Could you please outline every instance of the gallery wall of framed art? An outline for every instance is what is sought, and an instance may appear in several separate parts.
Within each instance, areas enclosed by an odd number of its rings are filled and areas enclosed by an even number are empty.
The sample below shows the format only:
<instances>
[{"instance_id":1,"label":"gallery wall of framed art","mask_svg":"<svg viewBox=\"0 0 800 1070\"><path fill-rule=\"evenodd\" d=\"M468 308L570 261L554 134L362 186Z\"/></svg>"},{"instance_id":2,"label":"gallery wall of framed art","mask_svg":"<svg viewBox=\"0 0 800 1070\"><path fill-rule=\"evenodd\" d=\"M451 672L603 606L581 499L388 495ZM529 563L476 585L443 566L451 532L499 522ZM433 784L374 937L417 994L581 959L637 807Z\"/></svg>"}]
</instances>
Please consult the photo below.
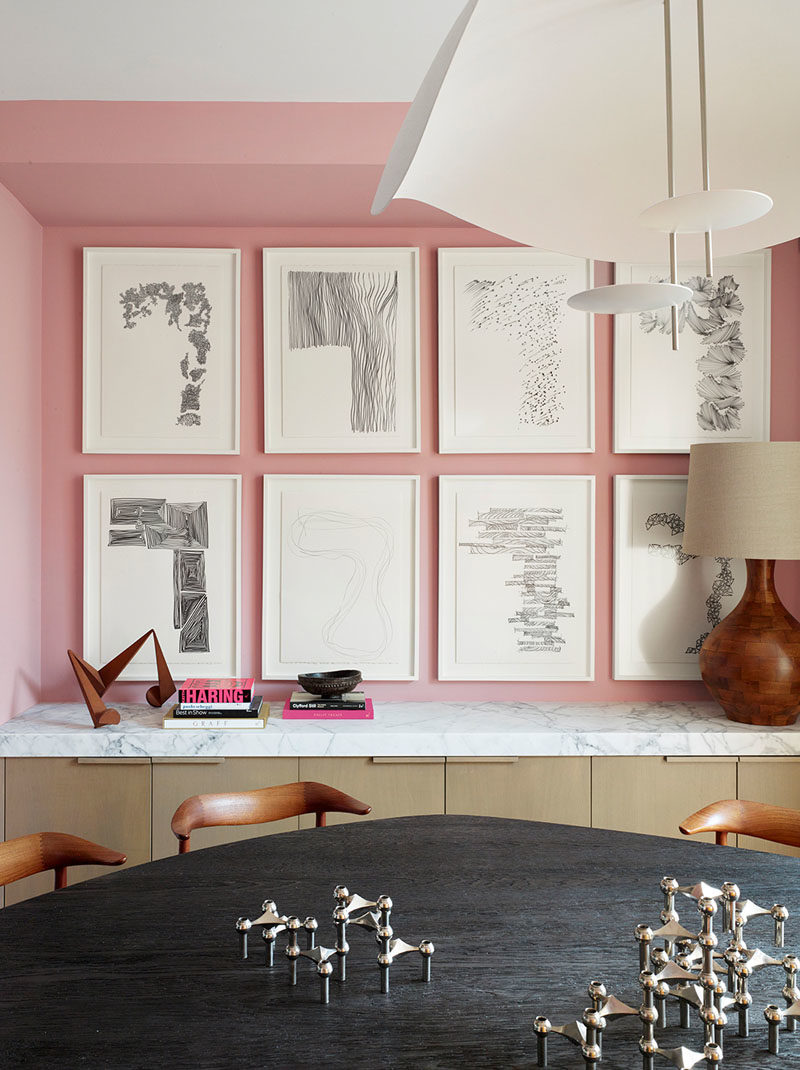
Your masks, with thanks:
<instances>
[{"instance_id":1,"label":"gallery wall of framed art","mask_svg":"<svg viewBox=\"0 0 800 1070\"><path fill-rule=\"evenodd\" d=\"M689 457L675 447L672 453L615 453L613 320L598 316L589 328L580 313L570 328L581 345L568 346L559 302L538 303L543 320L559 328L543 332L542 369L568 369L568 385L582 399L576 446L552 440L543 450L511 425L502 453L466 435L448 441L443 393L469 365L472 378L465 397L480 406L476 384L482 379L489 423L525 381L525 356L499 321L473 331L463 302L456 313L455 289L460 284L502 282L513 297L516 282L580 289L592 274L597 285L612 281L612 267L507 248L499 238L469 228L57 228L45 237L42 409L42 695L55 702L71 697L75 688L64 650L81 650L84 623L83 561L91 546L87 606L106 596L105 621L118 585L131 582L156 612L136 634L156 624L169 660L190 657L210 668L218 654L196 648L212 641L220 596L239 619L238 664L259 679L268 699L281 698L297 668L358 660L375 699L555 702L701 699L706 695L685 653L703 633L707 591L691 611L691 635L676 657L645 657L631 638L652 625L649 600L657 597L665 582L681 591L701 567L696 561L677 564L679 536L662 524L645 529L647 564L654 574L642 570L633 538L614 540L614 476L686 477ZM113 326L127 347L157 334L156 351L166 370L161 397L169 400L167 438L197 428L175 424L196 351L189 343L190 317L204 315L198 290L172 325L160 282L171 286L175 307L184 285L204 283L212 321L220 303L209 277L186 273L189 254L220 255L226 293L237 295L239 450L172 453L168 443L150 452L83 452L84 423L102 425L102 412L86 413L83 396L84 250L118 252L124 287L114 278L114 314L123 324L128 303L133 327ZM800 325L789 293L800 284L800 249L780 247L755 260L751 282L731 271L740 289L713 281L745 340L759 260L773 292L764 289L764 338L771 337L769 434L774 438L796 438L795 365L788 342ZM355 364L334 312L355 307L385 329L395 314L395 412L409 415L397 448L384 437L395 432L351 431L352 376ZM232 581L229 533L219 545L198 546L202 514L190 507L205 502L209 524L213 523L205 479L240 482L238 589ZM297 359L304 373L286 384L290 394L271 389L270 308L289 315L288 275L312 273L323 305L308 301L301 278L293 291L298 343L279 353L278 368ZM270 406L297 413L304 446L270 445ZM105 648L89 633L83 652L96 664L115 642L118 650L136 637L121 619L110 626ZM126 275L131 263L160 250L178 266L162 279ZM632 507L679 516L679 503L644 500L650 482L629 485ZM99 481L107 502L84 526L84 477ZM358 285L387 283L389 317L380 322L374 294L353 302ZM662 374L675 367L668 334L642 332L650 343L663 342ZM331 448L328 423L345 417L348 448ZM354 616L347 612L356 573L369 597ZM452 275L453 318L449 329L438 305ZM800 575L793 587L791 562L781 584L800 611ZM141 702L141 685L121 682L115 698ZM615 595L633 592L624 618L611 616ZM686 341L688 309L680 345L693 366L718 343L691 355ZM295 511L293 521L266 504L282 499ZM146 392L139 383L127 398L137 412ZM667 638L676 614L656 614ZM202 378L199 413L203 416L210 378ZM692 419L702 404L693 379ZM105 485L124 476L134 488ZM223 561L224 593L214 586ZM286 585L286 598L278 600L276 583ZM121 501L112 521L110 498ZM151 301L149 315L132 314ZM123 365L137 359L125 348ZM555 435L552 424L534 431Z\"/></svg>"}]
</instances>

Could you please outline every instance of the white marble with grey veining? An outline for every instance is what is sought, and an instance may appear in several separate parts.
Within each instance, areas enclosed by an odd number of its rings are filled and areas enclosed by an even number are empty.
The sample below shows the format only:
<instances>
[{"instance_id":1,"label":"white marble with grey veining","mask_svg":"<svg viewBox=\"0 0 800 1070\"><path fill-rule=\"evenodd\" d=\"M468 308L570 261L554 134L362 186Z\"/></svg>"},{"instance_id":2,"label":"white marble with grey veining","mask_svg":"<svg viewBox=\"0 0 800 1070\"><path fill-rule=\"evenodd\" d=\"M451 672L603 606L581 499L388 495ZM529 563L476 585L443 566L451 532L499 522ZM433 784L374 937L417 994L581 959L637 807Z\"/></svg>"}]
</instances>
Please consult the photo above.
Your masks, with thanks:
<instances>
[{"instance_id":1,"label":"white marble with grey veining","mask_svg":"<svg viewBox=\"0 0 800 1070\"><path fill-rule=\"evenodd\" d=\"M79 703L39 704L0 726L0 757L101 756L109 757L234 756L518 756L541 755L800 755L800 725L775 729L732 723L714 703L654 702L626 703L423 702L375 702L375 721L283 721L280 704L273 704L268 724L263 730L166 730L161 727L162 712L141 704L118 704L122 724L94 730L85 707Z\"/></svg>"}]
</instances>

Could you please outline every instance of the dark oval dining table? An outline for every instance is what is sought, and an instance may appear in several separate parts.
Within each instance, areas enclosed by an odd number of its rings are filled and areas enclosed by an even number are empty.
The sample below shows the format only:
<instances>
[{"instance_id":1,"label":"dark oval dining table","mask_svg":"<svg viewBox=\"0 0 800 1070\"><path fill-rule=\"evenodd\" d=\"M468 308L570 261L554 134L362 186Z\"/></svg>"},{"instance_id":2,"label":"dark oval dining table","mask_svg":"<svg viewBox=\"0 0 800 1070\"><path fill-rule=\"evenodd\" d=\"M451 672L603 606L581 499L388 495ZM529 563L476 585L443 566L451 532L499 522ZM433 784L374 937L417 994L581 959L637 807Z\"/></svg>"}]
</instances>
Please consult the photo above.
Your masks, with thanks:
<instances>
[{"instance_id":1,"label":"dark oval dining table","mask_svg":"<svg viewBox=\"0 0 800 1070\"><path fill-rule=\"evenodd\" d=\"M737 881L744 894L767 906L778 900L790 908L785 951L800 947L800 860L712 845L551 824L475 817L435 816L358 823L256 838L114 872L0 911L1 1066L150 1068L363 1067L535 1067L534 1015L545 1013L555 1025L582 1014L589 980L601 979L615 996L639 1006L636 923L659 924L660 878L674 875L681 883ZM271 971L265 968L262 939L251 935L249 959L241 961L235 927L237 916L257 917L263 899L274 899L281 913L318 917L320 944L333 946L333 887L340 883L368 899L391 895L394 934L411 943L433 940L432 982L423 984L419 955L409 955L392 965L390 994L380 995L375 934L350 926L346 983L331 982L330 1004L321 1005L315 966L302 959L296 988L290 987L282 949ZM764 970L755 976L751 1037L737 1038L733 1014L726 1032L724 1066L752 1069L800 1063L800 1033L782 1034L781 1056L767 1056L763 1005L780 998L783 970ZM605 1032L603 1068L625 1070L640 1066L638 1019L621 1019ZM558 1036L550 1042L550 1067L582 1067L581 1053ZM674 1007L664 1044L702 1047L699 1025L681 1032ZM771 952L771 919L752 919L746 930L749 944ZM689 928L699 928L695 903L679 896L678 910Z\"/></svg>"}]
</instances>

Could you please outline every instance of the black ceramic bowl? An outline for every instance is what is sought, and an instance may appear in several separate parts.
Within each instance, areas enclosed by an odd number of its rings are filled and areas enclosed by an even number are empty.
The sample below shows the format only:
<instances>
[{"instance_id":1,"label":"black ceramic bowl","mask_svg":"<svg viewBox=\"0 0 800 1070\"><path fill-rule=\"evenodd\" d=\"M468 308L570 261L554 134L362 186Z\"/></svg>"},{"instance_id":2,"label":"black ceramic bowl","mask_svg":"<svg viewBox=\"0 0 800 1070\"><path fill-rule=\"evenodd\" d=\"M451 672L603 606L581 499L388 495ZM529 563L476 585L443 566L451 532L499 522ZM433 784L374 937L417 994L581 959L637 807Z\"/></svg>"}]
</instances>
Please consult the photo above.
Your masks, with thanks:
<instances>
[{"instance_id":1,"label":"black ceramic bowl","mask_svg":"<svg viewBox=\"0 0 800 1070\"><path fill-rule=\"evenodd\" d=\"M351 691L362 681L362 674L357 670L346 669L327 672L319 672L299 674L297 679L301 687L308 693L326 698L338 696Z\"/></svg>"}]
</instances>

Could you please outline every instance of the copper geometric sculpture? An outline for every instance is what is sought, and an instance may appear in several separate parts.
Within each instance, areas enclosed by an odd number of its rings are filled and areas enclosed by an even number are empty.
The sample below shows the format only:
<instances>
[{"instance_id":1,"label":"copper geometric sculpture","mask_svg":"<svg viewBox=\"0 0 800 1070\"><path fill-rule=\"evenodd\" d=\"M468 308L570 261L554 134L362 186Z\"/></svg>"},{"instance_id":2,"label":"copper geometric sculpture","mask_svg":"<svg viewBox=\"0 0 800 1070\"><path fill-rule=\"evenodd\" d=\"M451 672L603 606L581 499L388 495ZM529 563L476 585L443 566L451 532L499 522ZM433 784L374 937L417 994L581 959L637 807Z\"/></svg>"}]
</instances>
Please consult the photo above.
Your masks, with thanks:
<instances>
[{"instance_id":1,"label":"copper geometric sculpture","mask_svg":"<svg viewBox=\"0 0 800 1070\"><path fill-rule=\"evenodd\" d=\"M153 636L158 678L158 683L149 688L146 694L147 702L154 707L161 707L174 693L176 688L155 632L151 629L100 669L96 669L71 650L67 652L95 728L120 723L121 718L117 710L106 706L101 697L126 667L149 637Z\"/></svg>"}]
</instances>

